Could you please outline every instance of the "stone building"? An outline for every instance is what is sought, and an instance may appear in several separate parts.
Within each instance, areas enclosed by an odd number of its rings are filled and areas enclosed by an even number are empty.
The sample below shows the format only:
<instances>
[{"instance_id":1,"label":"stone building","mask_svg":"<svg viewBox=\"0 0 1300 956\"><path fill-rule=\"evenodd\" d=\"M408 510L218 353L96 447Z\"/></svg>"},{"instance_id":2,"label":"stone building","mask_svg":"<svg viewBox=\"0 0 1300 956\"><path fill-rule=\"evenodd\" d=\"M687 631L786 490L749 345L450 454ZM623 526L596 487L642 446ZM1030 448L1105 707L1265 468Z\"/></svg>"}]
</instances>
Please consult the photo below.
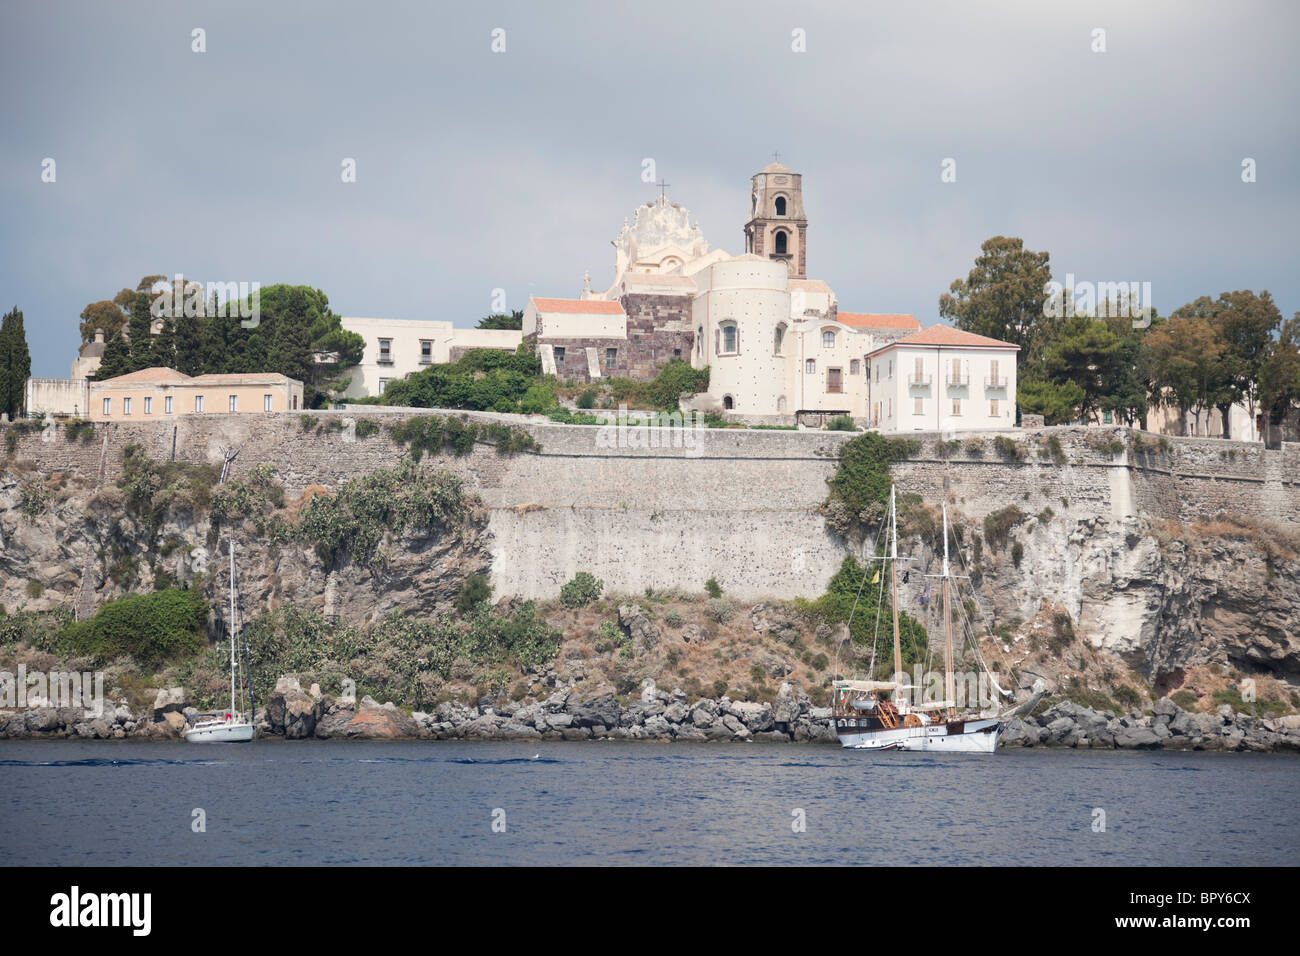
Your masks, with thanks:
<instances>
[{"instance_id":1,"label":"stone building","mask_svg":"<svg viewBox=\"0 0 1300 956\"><path fill-rule=\"evenodd\" d=\"M544 371L582 382L615 375L647 380L674 357L711 370L709 391L688 401L693 408L722 410L741 418L818 424L843 413L891 429L910 430L913 423L874 414L868 358L895 341L920 333L920 322L908 314L840 312L835 292L825 281L807 276L808 224L800 174L773 162L751 177L749 220L743 226L745 252L737 256L710 247L688 210L662 196L639 207L614 240L614 282L602 292L592 290L588 275L580 299L531 298L524 315L524 341L538 351ZM996 420L984 415L952 424L957 428L1002 427L1007 410L1014 424L1014 346L995 342L1009 388L998 393Z\"/></svg>"}]
</instances>

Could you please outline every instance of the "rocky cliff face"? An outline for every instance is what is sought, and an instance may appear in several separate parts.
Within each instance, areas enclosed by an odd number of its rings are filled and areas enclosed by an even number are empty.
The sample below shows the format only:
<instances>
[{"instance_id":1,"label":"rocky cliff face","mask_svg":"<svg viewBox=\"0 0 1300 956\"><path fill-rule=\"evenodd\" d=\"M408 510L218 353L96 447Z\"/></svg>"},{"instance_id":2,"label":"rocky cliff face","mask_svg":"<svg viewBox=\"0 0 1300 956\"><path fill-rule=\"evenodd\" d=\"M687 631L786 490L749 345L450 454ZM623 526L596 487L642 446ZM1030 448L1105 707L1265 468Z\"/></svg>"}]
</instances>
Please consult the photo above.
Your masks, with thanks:
<instances>
[{"instance_id":1,"label":"rocky cliff face","mask_svg":"<svg viewBox=\"0 0 1300 956\"><path fill-rule=\"evenodd\" d=\"M1211 665L1300 687L1300 530L1243 519L1186 524L1142 519L1074 518L1063 508L1015 520L1004 542L992 547L981 528L979 545L966 533L962 573L970 573L979 618L977 630L1015 632L1045 612L1068 614L1073 637L1103 655L1111 655L1161 692L1178 689L1187 670ZM931 600L926 622L932 633L942 633L937 600ZM918 542L928 573L938 572L938 560ZM925 585L914 576L910 588L913 603Z\"/></svg>"},{"instance_id":2,"label":"rocky cliff face","mask_svg":"<svg viewBox=\"0 0 1300 956\"><path fill-rule=\"evenodd\" d=\"M324 561L310 543L267 532L250 519L233 521L217 535L203 496L178 498L163 509L156 526L128 512L122 490L113 486L93 487L62 476L13 475L0 476L0 604L7 610L75 609L82 618L110 600L172 582L187 584L198 579L213 604L223 608L229 573L224 543L233 535L236 545L238 583L247 619L288 602L357 624L368 624L396 611L425 617L449 609L466 575L487 571L491 561L485 515L472 501L469 518L453 533L387 535L381 544L386 559L371 565ZM24 496L32 500L32 483L44 486L44 505L23 510ZM304 501L290 502L281 512L291 516Z\"/></svg>"}]
</instances>

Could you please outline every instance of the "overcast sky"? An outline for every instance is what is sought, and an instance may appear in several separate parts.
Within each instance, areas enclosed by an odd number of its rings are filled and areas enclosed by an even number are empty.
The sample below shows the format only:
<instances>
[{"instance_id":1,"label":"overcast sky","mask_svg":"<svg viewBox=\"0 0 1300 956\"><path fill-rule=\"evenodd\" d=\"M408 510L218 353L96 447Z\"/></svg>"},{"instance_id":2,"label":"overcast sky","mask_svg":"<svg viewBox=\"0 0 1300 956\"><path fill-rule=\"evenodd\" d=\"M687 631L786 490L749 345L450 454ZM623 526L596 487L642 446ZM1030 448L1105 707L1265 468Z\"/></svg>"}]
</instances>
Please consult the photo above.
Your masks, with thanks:
<instances>
[{"instance_id":1,"label":"overcast sky","mask_svg":"<svg viewBox=\"0 0 1300 956\"><path fill-rule=\"evenodd\" d=\"M1241 288L1270 289L1286 317L1299 310L1300 3L845 2L809 5L757 2L340 3L6 2L0 10L0 306L24 309L36 376L67 376L83 308L154 272L206 280L306 283L323 289L339 314L447 320L471 327L504 287L510 308L523 308L529 295L577 296L585 269L602 290L613 278L612 238L635 207L658 193L639 178L647 156L714 246L741 253L751 177L777 151L804 179L809 275L829 282L845 311L911 312L928 325L948 284L967 273L983 239L1004 233L1050 253L1054 275L1097 281L1150 281L1161 315L1200 295ZM357 183L340 182L344 157L357 160ZM956 159L957 183L940 182L941 162ZM1257 161L1257 183L1241 182L1243 158ZM191 52L193 28L206 30L206 53ZM505 29L506 52L491 52L493 28ZM1105 29L1106 53L1092 53L1094 27ZM806 30L806 52L792 52L792 30ZM56 160L56 182L40 180L45 158Z\"/></svg>"}]
</instances>

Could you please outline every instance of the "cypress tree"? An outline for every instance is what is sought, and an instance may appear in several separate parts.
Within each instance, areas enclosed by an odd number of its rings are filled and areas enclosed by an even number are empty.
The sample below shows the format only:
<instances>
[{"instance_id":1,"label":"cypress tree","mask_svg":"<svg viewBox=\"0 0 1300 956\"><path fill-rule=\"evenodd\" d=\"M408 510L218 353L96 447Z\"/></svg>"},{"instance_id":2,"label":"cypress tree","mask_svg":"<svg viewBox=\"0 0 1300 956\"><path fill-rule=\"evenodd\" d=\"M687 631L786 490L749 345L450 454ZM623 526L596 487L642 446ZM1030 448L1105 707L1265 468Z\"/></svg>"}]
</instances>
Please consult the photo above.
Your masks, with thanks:
<instances>
[{"instance_id":1,"label":"cypress tree","mask_svg":"<svg viewBox=\"0 0 1300 956\"><path fill-rule=\"evenodd\" d=\"M175 327L175 369L187 375L196 376L203 373L204 358L203 353L205 326L216 319L204 319L197 317L183 317Z\"/></svg>"},{"instance_id":2,"label":"cypress tree","mask_svg":"<svg viewBox=\"0 0 1300 956\"><path fill-rule=\"evenodd\" d=\"M176 364L176 332L174 320L170 317L166 317L158 334L154 336L150 352L149 366L159 367L174 368ZM181 323L185 324L194 320L181 317Z\"/></svg>"},{"instance_id":3,"label":"cypress tree","mask_svg":"<svg viewBox=\"0 0 1300 956\"><path fill-rule=\"evenodd\" d=\"M12 420L22 413L25 400L26 379L30 376L31 366L30 353L26 339L22 312L16 306L0 320L0 411L7 412Z\"/></svg>"},{"instance_id":4,"label":"cypress tree","mask_svg":"<svg viewBox=\"0 0 1300 956\"><path fill-rule=\"evenodd\" d=\"M150 310L150 296L142 292L137 294L132 304L129 322L129 372L149 367L151 361L152 341L151 327L152 323L152 314Z\"/></svg>"},{"instance_id":5,"label":"cypress tree","mask_svg":"<svg viewBox=\"0 0 1300 956\"><path fill-rule=\"evenodd\" d=\"M122 334L121 330L117 330L107 339L100 366L95 375L96 380L103 380L116 377L133 371L129 346Z\"/></svg>"}]
</instances>

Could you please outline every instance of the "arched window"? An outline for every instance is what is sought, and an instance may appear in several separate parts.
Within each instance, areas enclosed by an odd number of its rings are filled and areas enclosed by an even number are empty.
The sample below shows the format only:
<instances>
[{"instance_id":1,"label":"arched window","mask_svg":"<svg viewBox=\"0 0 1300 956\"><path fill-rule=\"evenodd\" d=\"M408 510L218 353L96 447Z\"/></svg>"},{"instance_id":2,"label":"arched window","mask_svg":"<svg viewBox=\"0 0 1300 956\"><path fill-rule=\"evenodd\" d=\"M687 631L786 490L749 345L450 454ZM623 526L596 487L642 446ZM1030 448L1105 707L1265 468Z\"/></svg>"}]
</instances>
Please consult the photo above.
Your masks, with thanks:
<instances>
[{"instance_id":1,"label":"arched window","mask_svg":"<svg viewBox=\"0 0 1300 956\"><path fill-rule=\"evenodd\" d=\"M783 343L785 334L788 326L784 323L779 323L775 329L774 336L774 354L778 355L782 354Z\"/></svg>"},{"instance_id":2,"label":"arched window","mask_svg":"<svg viewBox=\"0 0 1300 956\"><path fill-rule=\"evenodd\" d=\"M777 404L777 413L785 413L787 410L787 398L783 395L778 397Z\"/></svg>"},{"instance_id":3,"label":"arched window","mask_svg":"<svg viewBox=\"0 0 1300 956\"><path fill-rule=\"evenodd\" d=\"M720 351L723 353L734 353L738 351L738 329L734 322L720 325L721 338Z\"/></svg>"},{"instance_id":4,"label":"arched window","mask_svg":"<svg viewBox=\"0 0 1300 956\"><path fill-rule=\"evenodd\" d=\"M822 344L824 348L835 348L835 331L827 329L822 332Z\"/></svg>"},{"instance_id":5,"label":"arched window","mask_svg":"<svg viewBox=\"0 0 1300 956\"><path fill-rule=\"evenodd\" d=\"M723 402L724 409L729 410L734 409L734 401L732 395L724 395Z\"/></svg>"},{"instance_id":6,"label":"arched window","mask_svg":"<svg viewBox=\"0 0 1300 956\"><path fill-rule=\"evenodd\" d=\"M786 216L786 201L785 197L777 197L775 201L775 210L777 216Z\"/></svg>"},{"instance_id":7,"label":"arched window","mask_svg":"<svg viewBox=\"0 0 1300 956\"><path fill-rule=\"evenodd\" d=\"M697 355L698 354L702 356L703 338L703 326L699 326L697 329L697 334L695 343Z\"/></svg>"},{"instance_id":8,"label":"arched window","mask_svg":"<svg viewBox=\"0 0 1300 956\"><path fill-rule=\"evenodd\" d=\"M778 231L775 235L775 243L774 250L776 254L787 254L787 233L783 231Z\"/></svg>"}]
</instances>

